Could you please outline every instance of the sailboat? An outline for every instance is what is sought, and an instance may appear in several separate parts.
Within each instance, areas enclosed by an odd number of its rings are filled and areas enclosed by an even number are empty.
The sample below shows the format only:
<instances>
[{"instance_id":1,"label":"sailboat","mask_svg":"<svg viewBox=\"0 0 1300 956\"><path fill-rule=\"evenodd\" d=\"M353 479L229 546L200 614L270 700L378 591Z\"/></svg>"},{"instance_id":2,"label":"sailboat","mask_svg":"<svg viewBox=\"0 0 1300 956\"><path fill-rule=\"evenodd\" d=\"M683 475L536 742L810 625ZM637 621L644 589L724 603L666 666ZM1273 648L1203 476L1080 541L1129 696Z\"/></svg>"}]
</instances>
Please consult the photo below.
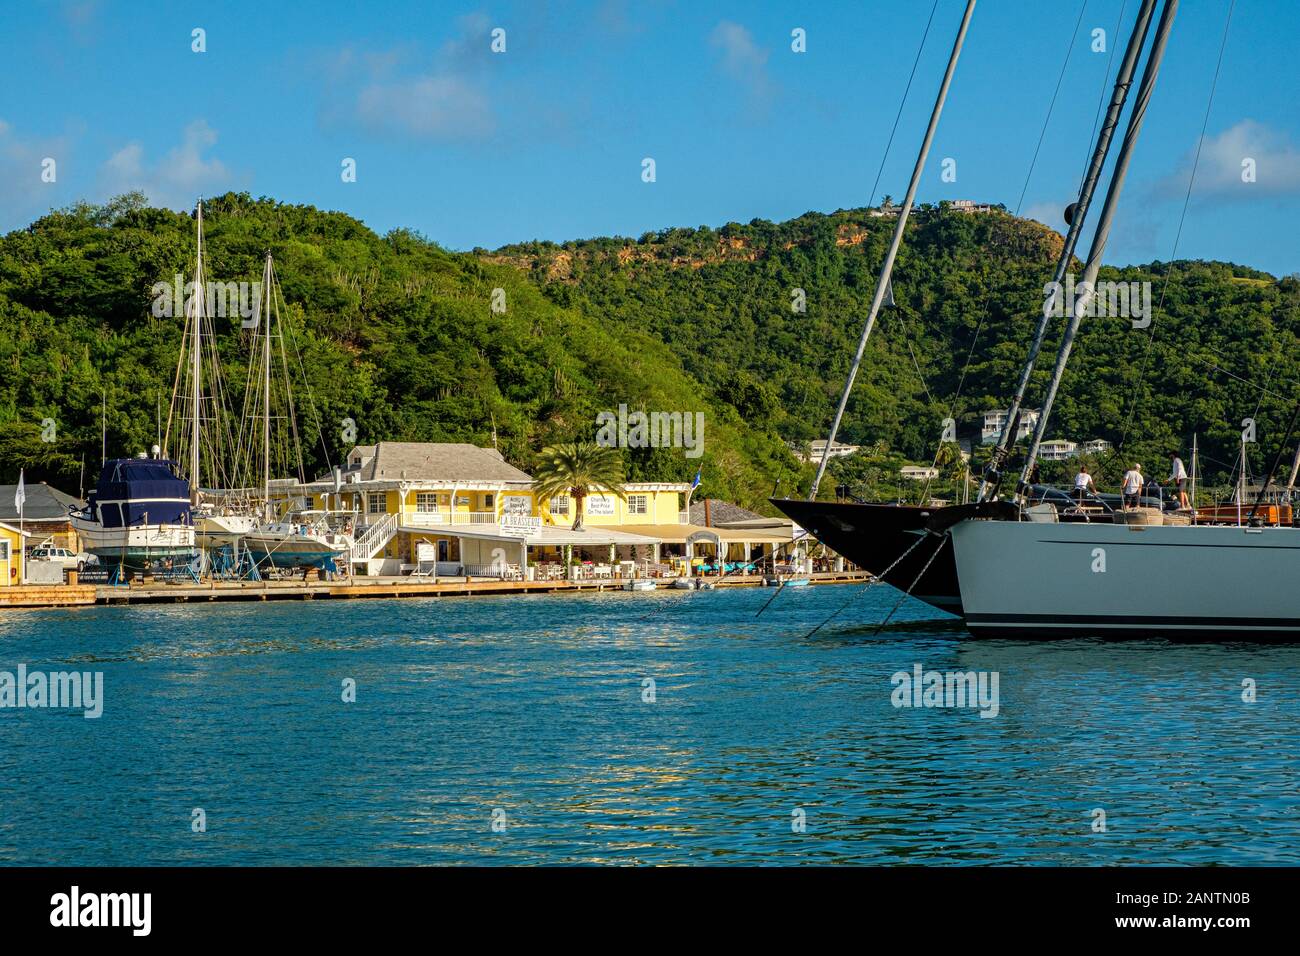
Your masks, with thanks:
<instances>
[{"instance_id":1,"label":"sailboat","mask_svg":"<svg viewBox=\"0 0 1300 956\"><path fill-rule=\"evenodd\" d=\"M927 541L927 527L942 508L856 501L819 501L815 499L830 456L823 455L808 499L770 499L773 505L823 543L879 579L907 590L916 598L948 612L962 615L963 599L952 549ZM1116 77L1110 102L1093 148L1090 164L1068 216L1069 226L1053 275L1058 284L1068 269L1122 113L1154 11L1155 0L1143 0ZM960 32L931 119L931 127L923 144L878 282L877 289L826 445L834 441L874 322L890 284L893 263L934 129L960 45ZM1000 470L1018 433L1024 395L1056 303L1049 300L1044 307L987 475L981 489L980 500L995 500L1001 478Z\"/></svg>"},{"instance_id":2,"label":"sailboat","mask_svg":"<svg viewBox=\"0 0 1300 956\"><path fill-rule=\"evenodd\" d=\"M931 518L930 530L951 540L969 630L976 635L1045 636L1149 636L1159 634L1180 638L1278 638L1293 641L1300 632L1300 604L1294 588L1300 573L1300 534L1293 526L1266 526L1255 518L1300 416L1298 404L1271 470L1249 515L1235 524L1170 524L1163 521L1066 523L1017 501L987 501L953 508ZM1178 5L1177 0L1166 0L1137 99L1085 268L1083 287L1066 329L1025 465L1029 470L1047 422L1081 318L1085 315L1133 145L1138 137Z\"/></svg>"},{"instance_id":3,"label":"sailboat","mask_svg":"<svg viewBox=\"0 0 1300 956\"><path fill-rule=\"evenodd\" d=\"M230 426L231 417L224 389L214 325L207 311L203 201L196 205L196 253L191 296L186 305L186 319L163 442L164 455L174 452L180 475L188 480L196 543L205 551L235 544L242 534L253 527L253 518L244 500L221 490L236 484L231 469L236 454Z\"/></svg>"},{"instance_id":4,"label":"sailboat","mask_svg":"<svg viewBox=\"0 0 1300 956\"><path fill-rule=\"evenodd\" d=\"M315 568L330 572L338 571L338 560L351 551L353 540L348 531L354 515L318 509L290 507L278 515L272 494L272 469L295 469L300 485L306 481L285 345L285 332L280 310L282 299L270 251L265 258L262 295L254 312L255 333L247 383L241 439L241 473L260 477L260 517L241 538L242 545L256 565L288 569ZM273 373L278 359L279 375Z\"/></svg>"}]
</instances>

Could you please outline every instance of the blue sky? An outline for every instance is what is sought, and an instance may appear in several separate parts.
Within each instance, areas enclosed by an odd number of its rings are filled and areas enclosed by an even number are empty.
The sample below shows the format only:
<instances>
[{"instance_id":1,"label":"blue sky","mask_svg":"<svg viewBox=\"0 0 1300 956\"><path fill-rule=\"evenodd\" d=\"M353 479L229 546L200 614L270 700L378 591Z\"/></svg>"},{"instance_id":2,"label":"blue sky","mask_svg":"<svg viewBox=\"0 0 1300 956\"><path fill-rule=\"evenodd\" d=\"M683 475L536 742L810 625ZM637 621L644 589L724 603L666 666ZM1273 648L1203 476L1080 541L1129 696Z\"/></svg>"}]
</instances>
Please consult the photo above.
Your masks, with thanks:
<instances>
[{"instance_id":1,"label":"blue sky","mask_svg":"<svg viewBox=\"0 0 1300 956\"><path fill-rule=\"evenodd\" d=\"M540 238L555 240L796 215L866 205L932 0L799 3L621 0L545 3L174 3L50 0L6 6L0 50L8 79L0 90L0 231L22 227L49 208L140 187L157 202L178 208L231 188L350 213L380 232L405 225L455 250ZM1139 0L980 0L920 192L920 201L965 198L1017 205L1068 47L1068 67L1022 209L1060 229L1059 211L1077 186L1107 69L1115 66ZM1300 110L1294 38L1300 34L1300 5L1284 0L1238 0L1179 256L1233 260L1280 274L1300 271ZM1112 264L1169 258L1219 51L1229 0L1184 0L1106 258ZM878 192L901 198L964 2L942 0ZM957 182L940 181L942 159L956 159ZM57 181L41 182L41 160L57 160ZM340 181L343 158L356 160L357 182ZM1241 183L1242 159L1255 159L1256 182ZM505 29L506 52L490 51L494 28ZM206 53L191 51L195 27L206 30ZM793 29L806 30L806 53L791 50ZM657 163L654 184L640 178L646 156ZM1096 28L1106 30L1106 53L1091 51Z\"/></svg>"}]
</instances>

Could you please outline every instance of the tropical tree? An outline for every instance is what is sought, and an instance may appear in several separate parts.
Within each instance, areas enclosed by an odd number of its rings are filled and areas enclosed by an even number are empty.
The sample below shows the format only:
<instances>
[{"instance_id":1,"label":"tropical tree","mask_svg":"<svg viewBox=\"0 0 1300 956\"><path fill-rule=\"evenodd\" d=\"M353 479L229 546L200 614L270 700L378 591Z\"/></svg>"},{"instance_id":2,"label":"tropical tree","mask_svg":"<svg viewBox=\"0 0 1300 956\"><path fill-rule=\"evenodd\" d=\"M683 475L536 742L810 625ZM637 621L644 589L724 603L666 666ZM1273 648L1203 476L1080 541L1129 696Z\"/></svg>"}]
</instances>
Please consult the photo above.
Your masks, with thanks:
<instances>
[{"instance_id":1,"label":"tropical tree","mask_svg":"<svg viewBox=\"0 0 1300 956\"><path fill-rule=\"evenodd\" d=\"M540 500L548 500L558 495L567 494L574 502L575 515L572 530L582 530L585 498L594 492L611 493L625 501L623 463L621 455L615 448L587 442L557 444L543 449L534 472L533 490Z\"/></svg>"}]
</instances>

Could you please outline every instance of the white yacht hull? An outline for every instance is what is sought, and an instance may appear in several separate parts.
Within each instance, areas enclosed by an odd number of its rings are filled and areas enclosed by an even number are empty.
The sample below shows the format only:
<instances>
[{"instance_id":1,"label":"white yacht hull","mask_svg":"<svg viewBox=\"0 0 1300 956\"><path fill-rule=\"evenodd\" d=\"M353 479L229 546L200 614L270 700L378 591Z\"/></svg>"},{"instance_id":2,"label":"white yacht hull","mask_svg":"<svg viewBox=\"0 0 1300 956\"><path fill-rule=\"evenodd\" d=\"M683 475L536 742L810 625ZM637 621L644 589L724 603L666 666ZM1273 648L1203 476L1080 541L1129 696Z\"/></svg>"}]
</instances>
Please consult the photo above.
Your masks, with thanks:
<instances>
[{"instance_id":1,"label":"white yacht hull","mask_svg":"<svg viewBox=\"0 0 1300 956\"><path fill-rule=\"evenodd\" d=\"M1167 636L1173 638L1300 639L1300 529L1214 526L1160 526L967 520L952 527L951 533L967 626L980 636Z\"/></svg>"},{"instance_id":2,"label":"white yacht hull","mask_svg":"<svg viewBox=\"0 0 1300 956\"><path fill-rule=\"evenodd\" d=\"M104 528L100 524L73 516L72 523L86 552L96 555L105 566L123 564L131 568L139 569L157 561L174 560L190 560L197 551L194 529L186 525L165 524L161 525L137 525L126 528Z\"/></svg>"},{"instance_id":3,"label":"white yacht hull","mask_svg":"<svg viewBox=\"0 0 1300 956\"><path fill-rule=\"evenodd\" d=\"M235 544L257 528L257 519L253 516L234 514L206 514L200 513L195 515L195 536L200 547L207 550Z\"/></svg>"}]
</instances>

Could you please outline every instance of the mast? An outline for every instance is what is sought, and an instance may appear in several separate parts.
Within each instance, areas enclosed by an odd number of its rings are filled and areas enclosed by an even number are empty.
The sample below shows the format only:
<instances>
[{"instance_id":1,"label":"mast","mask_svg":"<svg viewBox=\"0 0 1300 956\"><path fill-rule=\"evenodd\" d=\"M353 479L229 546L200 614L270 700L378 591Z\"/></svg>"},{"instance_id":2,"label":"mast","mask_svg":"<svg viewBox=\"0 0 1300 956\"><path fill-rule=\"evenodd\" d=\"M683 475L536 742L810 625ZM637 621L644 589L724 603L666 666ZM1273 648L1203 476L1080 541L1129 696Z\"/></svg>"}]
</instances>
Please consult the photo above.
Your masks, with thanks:
<instances>
[{"instance_id":1,"label":"mast","mask_svg":"<svg viewBox=\"0 0 1300 956\"><path fill-rule=\"evenodd\" d=\"M197 209L197 252L191 344L193 349L191 362L192 390L192 418L189 474L191 505L197 505L199 499L200 471L200 437L202 317L204 308L205 288L203 281L203 225L202 204L200 199Z\"/></svg>"},{"instance_id":2,"label":"mast","mask_svg":"<svg viewBox=\"0 0 1300 956\"><path fill-rule=\"evenodd\" d=\"M1294 497L1297 478L1300 473L1300 443L1298 443L1292 462L1291 470L1287 484L1288 501Z\"/></svg>"},{"instance_id":3,"label":"mast","mask_svg":"<svg viewBox=\"0 0 1300 956\"><path fill-rule=\"evenodd\" d=\"M267 298L264 320L263 337L263 369L264 373L263 388L263 497L268 515L270 504L269 486L270 478L270 394L271 337L272 291L272 257L268 249L264 273L264 286Z\"/></svg>"},{"instance_id":4,"label":"mast","mask_svg":"<svg viewBox=\"0 0 1300 956\"><path fill-rule=\"evenodd\" d=\"M921 176L955 70L975 5L975 0L967 0L966 7L915 165L906 195L897 220L889 248L881 267L872 302L828 437L826 447L810 490L809 500L815 500L829 460L831 451L854 383L860 367L868 340L885 297L890 288L890 278Z\"/></svg>"},{"instance_id":5,"label":"mast","mask_svg":"<svg viewBox=\"0 0 1300 956\"><path fill-rule=\"evenodd\" d=\"M1090 163L1079 193L1052 279L1054 294L1047 298L1000 435L982 480L978 500L982 501L996 494L1001 480L1001 468L1014 442L1025 395L1053 313L1063 293L1061 283L1067 272L1095 190L1107 158L1114 132L1118 126L1155 7L1155 0L1143 0L1116 77L1111 100L1096 142Z\"/></svg>"},{"instance_id":6,"label":"mast","mask_svg":"<svg viewBox=\"0 0 1300 956\"><path fill-rule=\"evenodd\" d=\"M1198 468L1197 463L1198 454L1197 449L1197 434L1194 432L1192 445L1191 468L1190 482L1191 490L1190 502L1193 515L1193 522L1195 522L1196 506L1196 497L1197 475Z\"/></svg>"},{"instance_id":7,"label":"mast","mask_svg":"<svg viewBox=\"0 0 1300 956\"><path fill-rule=\"evenodd\" d=\"M1165 0L1156 32L1114 170L1103 205L1077 297L1065 329L1040 416L1028 449L1020 480L1020 487L1027 484L1049 421L1052 407L1084 312L1089 310L1095 294L1094 287L1119 197L1122 191L1132 153L1141 130L1154 88L1178 5L1178 0Z\"/></svg>"}]
</instances>

